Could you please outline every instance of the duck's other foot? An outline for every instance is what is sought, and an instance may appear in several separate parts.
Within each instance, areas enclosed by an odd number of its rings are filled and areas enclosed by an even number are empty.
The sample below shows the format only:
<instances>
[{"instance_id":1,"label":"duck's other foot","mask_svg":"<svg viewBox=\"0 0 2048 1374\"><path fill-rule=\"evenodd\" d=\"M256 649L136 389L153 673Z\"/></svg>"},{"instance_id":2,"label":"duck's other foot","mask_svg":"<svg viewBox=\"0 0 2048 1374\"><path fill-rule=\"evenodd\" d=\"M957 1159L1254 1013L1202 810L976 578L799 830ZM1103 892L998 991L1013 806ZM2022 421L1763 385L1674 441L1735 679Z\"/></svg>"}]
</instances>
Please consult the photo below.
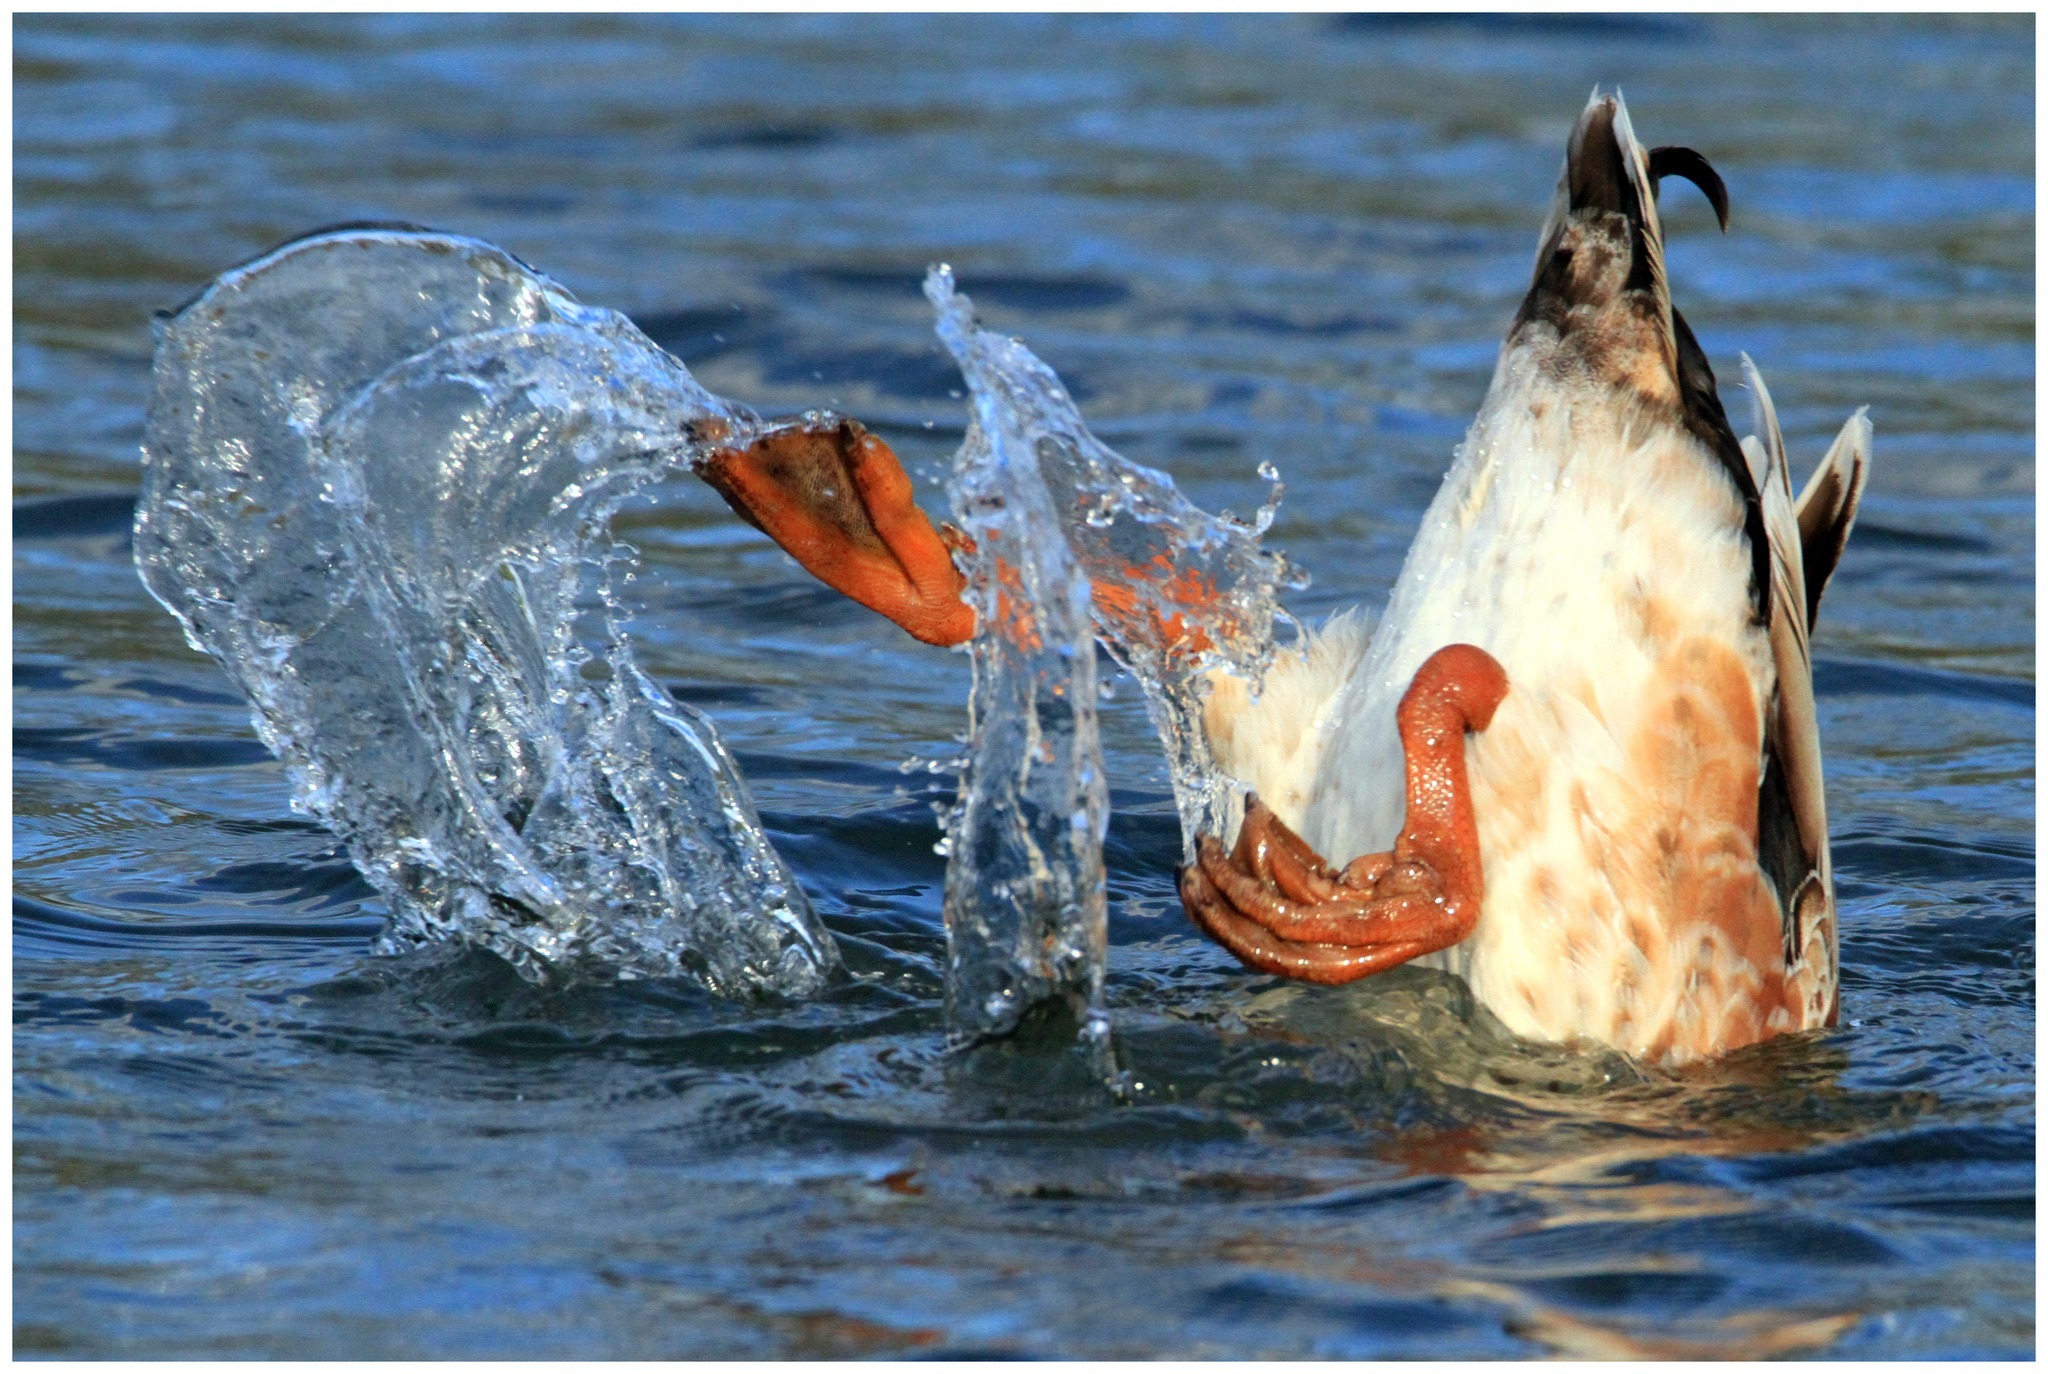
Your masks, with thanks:
<instances>
[{"instance_id":1,"label":"duck's other foot","mask_svg":"<svg viewBox=\"0 0 2048 1374\"><path fill-rule=\"evenodd\" d=\"M950 646L972 638L975 613L961 598L965 581L952 562L951 549L961 536L949 526L936 528L914 500L911 481L890 447L854 420L826 412L813 412L769 430L745 446L715 449L696 468L738 514L763 531L827 586L880 613L923 642Z\"/></svg>"},{"instance_id":2,"label":"duck's other foot","mask_svg":"<svg viewBox=\"0 0 2048 1374\"><path fill-rule=\"evenodd\" d=\"M1405 825L1392 851L1362 856L1337 871L1255 797L1250 798L1236 848L1228 853L1214 835L1199 838L1197 860L1182 870L1179 884L1184 904L1194 922L1253 969L1317 982L1346 983L1454 944L1472 933L1483 897L1483 880L1464 756L1464 732L1484 729L1507 690L1506 674L1490 654L1467 644L1439 649L1418 671L1396 713L1406 761L1407 793Z\"/></svg>"}]
</instances>

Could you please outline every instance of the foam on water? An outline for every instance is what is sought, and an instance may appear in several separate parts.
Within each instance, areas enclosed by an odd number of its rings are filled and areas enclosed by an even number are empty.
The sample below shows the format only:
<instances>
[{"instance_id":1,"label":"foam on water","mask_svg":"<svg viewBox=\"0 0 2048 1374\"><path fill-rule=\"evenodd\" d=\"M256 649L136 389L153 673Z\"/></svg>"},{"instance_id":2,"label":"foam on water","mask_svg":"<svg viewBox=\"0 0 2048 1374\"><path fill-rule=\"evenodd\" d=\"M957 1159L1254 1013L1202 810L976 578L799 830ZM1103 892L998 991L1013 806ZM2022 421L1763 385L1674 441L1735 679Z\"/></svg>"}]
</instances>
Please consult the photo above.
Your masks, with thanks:
<instances>
[{"instance_id":1,"label":"foam on water","mask_svg":"<svg viewBox=\"0 0 2048 1374\"><path fill-rule=\"evenodd\" d=\"M284 761L298 807L335 831L392 910L385 949L451 937L494 949L530 977L581 966L624 977L686 974L721 992L812 993L837 963L836 947L762 830L743 781L709 719L671 697L633 661L616 586L632 555L607 536L607 519L625 499L690 462L704 440L748 431L757 417L712 395L618 313L586 307L503 251L476 240L392 229L354 229L311 236L226 274L159 328L134 554L145 584L248 695L261 738Z\"/></svg>"}]
</instances>

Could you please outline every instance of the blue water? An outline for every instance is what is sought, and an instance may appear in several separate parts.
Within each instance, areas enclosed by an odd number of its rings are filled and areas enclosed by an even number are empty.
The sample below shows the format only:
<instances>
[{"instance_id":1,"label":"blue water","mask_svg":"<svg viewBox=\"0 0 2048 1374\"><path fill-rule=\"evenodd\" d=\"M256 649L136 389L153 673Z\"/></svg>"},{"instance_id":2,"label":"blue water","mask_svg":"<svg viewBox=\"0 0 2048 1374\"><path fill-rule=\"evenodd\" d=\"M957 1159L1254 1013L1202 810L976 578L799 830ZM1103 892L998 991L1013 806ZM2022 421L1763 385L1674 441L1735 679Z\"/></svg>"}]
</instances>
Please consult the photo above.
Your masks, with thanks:
<instances>
[{"instance_id":1,"label":"blue water","mask_svg":"<svg viewBox=\"0 0 2048 1374\"><path fill-rule=\"evenodd\" d=\"M782 19L18 18L15 24L14 1348L65 1357L1460 1356L2025 1356L2034 1348L2034 85L2032 20L1684 18ZM1843 924L1843 1025L1678 1077L1505 1039L1445 976L1405 969L1340 990L1253 976L1193 933L1172 891L1178 830L1134 683L1103 707L1112 789L1110 1002L1139 1092L1121 1105L1028 1044L949 1059L943 1049L935 776L897 765L946 755L963 724L966 666L824 592L703 488L676 483L619 522L643 556L640 662L721 724L772 832L862 979L813 1004L721 1004L679 983L536 990L489 956L370 958L382 911L329 835L299 820L240 700L138 585L127 546L154 312L281 239L334 220L403 218L500 242L591 301L626 310L716 391L774 414L830 403L862 416L928 477L957 445L966 412L916 286L928 261L950 260L986 315L1059 368L1098 434L1211 509L1257 507L1271 459L1290 487L1271 539L1316 575L1297 614L1380 601L1482 389L1520 292L1569 123L1595 81L1620 82L1645 141L1699 147L1729 183L1732 232L1684 185L1666 187L1673 289L1725 383L1746 349L1771 381L1800 477L1854 406L1872 406L1877 463L1861 521L1823 609L1815 655Z\"/></svg>"}]
</instances>

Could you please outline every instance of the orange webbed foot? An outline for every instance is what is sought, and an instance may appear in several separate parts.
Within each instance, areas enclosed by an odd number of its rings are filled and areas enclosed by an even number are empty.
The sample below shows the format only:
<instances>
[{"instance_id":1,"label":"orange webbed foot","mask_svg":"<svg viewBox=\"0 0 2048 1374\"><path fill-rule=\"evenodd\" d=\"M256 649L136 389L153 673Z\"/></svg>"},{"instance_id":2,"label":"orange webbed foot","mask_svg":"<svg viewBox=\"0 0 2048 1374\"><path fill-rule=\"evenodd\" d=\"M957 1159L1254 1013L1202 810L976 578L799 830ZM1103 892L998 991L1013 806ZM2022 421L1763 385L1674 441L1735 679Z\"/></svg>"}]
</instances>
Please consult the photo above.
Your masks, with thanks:
<instances>
[{"instance_id":1,"label":"orange webbed foot","mask_svg":"<svg viewBox=\"0 0 2048 1374\"><path fill-rule=\"evenodd\" d=\"M1254 969L1326 984L1351 981L1457 943L1472 933L1483 897L1483 881L1464 758L1464 732L1485 728L1507 689L1506 675L1492 656L1467 644L1440 649L1418 671L1396 714L1408 772L1405 826L1391 852L1361 856L1338 872L1254 796L1249 799L1237 847L1228 854L1213 835L1199 838L1196 862L1182 870L1180 886L1184 904L1194 922Z\"/></svg>"},{"instance_id":2,"label":"orange webbed foot","mask_svg":"<svg viewBox=\"0 0 2048 1374\"><path fill-rule=\"evenodd\" d=\"M835 590L878 612L924 642L951 646L972 638L976 615L961 598L964 580L952 561L950 544L914 500L911 481L888 445L852 420L820 411L769 429L744 446L717 448L697 463L697 472L744 518L769 535L803 567Z\"/></svg>"}]
</instances>

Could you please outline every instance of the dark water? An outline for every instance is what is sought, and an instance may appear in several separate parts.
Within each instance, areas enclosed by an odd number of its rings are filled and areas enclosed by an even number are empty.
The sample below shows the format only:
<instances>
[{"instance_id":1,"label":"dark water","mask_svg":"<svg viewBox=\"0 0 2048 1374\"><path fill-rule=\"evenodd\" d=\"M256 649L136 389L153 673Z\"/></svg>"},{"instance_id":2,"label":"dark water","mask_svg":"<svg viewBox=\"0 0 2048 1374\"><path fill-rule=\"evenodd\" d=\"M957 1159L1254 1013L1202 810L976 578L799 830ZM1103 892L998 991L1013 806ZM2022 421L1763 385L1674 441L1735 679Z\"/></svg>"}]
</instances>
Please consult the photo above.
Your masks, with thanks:
<instances>
[{"instance_id":1,"label":"dark water","mask_svg":"<svg viewBox=\"0 0 2048 1374\"><path fill-rule=\"evenodd\" d=\"M15 1349L64 1356L1458 1355L2028 1355L2034 1344L2034 147L2032 21L1472 20L139 20L102 16L15 23ZM1852 407L1871 404L1878 458L1864 516L1825 608L1815 651L1843 913L1844 1025L1676 1078L1504 1039L1443 976L1403 970L1343 991L1248 975L1191 933L1170 886L1178 840L1134 687L1110 704L1112 1000L1138 1100L1119 1106L1026 1048L943 1054L933 780L896 764L941 755L962 723L966 666L823 592L705 491L678 484L623 522L645 557L643 663L721 722L776 838L863 978L813 1005L729 1005L665 983L539 992L487 958L372 960L379 909L328 835L298 820L240 702L138 586L126 540L150 350L148 316L275 241L332 220L398 217L499 241L593 301L626 309L718 391L775 412L832 402L863 416L927 472L956 444L965 412L915 286L928 260L949 259L994 324L1020 333L1065 375L1099 433L1212 508L1256 506L1270 458L1291 485L1274 538L1317 575L1297 612L1379 601L1491 370L1572 120L1594 81L1620 81L1645 141L1695 144L1727 177L1736 218L1725 240L1688 187L1666 195L1675 291L1724 379L1748 349L1773 385L1801 476Z\"/></svg>"}]
</instances>

